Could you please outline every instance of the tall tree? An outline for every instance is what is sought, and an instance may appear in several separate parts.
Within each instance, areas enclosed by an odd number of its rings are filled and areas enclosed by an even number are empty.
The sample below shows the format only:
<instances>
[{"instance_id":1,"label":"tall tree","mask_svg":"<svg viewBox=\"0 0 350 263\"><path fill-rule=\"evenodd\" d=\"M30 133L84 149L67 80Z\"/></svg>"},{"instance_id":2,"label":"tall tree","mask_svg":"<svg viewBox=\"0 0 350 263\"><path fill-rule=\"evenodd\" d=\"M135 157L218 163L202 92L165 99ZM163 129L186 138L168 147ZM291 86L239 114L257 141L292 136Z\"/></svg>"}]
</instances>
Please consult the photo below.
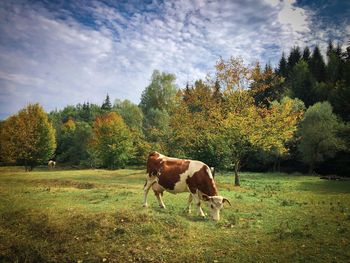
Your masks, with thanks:
<instances>
[{"instance_id":1,"label":"tall tree","mask_svg":"<svg viewBox=\"0 0 350 263\"><path fill-rule=\"evenodd\" d=\"M309 63L309 61L311 57L311 53L309 47L306 46L303 51L302 59L307 63Z\"/></svg>"},{"instance_id":2,"label":"tall tree","mask_svg":"<svg viewBox=\"0 0 350 263\"><path fill-rule=\"evenodd\" d=\"M113 109L119 114L120 114L124 121L131 130L136 131L141 131L142 128L143 114L141 110L137 105L132 103L131 101L127 100L122 101L118 99L116 99L114 103Z\"/></svg>"},{"instance_id":3,"label":"tall tree","mask_svg":"<svg viewBox=\"0 0 350 263\"><path fill-rule=\"evenodd\" d=\"M20 164L24 164L26 170L32 170L35 166L47 162L52 157L56 147L55 131L51 123L50 123L47 115L39 104L29 104L27 107L19 111L18 114L12 116L5 121L1 130L0 142L1 146L1 154L4 160L10 162L16 162Z\"/></svg>"},{"instance_id":4,"label":"tall tree","mask_svg":"<svg viewBox=\"0 0 350 263\"><path fill-rule=\"evenodd\" d=\"M306 107L310 106L311 105L315 102L315 98L313 93L313 89L315 82L315 81L310 71L307 63L303 61L300 61L300 62L296 64L291 72L289 81L289 85L292 92L292 96L295 98L299 98L300 99L304 102Z\"/></svg>"},{"instance_id":5,"label":"tall tree","mask_svg":"<svg viewBox=\"0 0 350 263\"><path fill-rule=\"evenodd\" d=\"M281 59L280 59L277 71L277 74L285 78L287 78L288 74L288 71L287 60L286 60L284 52L283 51L282 55Z\"/></svg>"},{"instance_id":6,"label":"tall tree","mask_svg":"<svg viewBox=\"0 0 350 263\"><path fill-rule=\"evenodd\" d=\"M141 101L139 105L144 115L143 124L143 130L148 141L153 144L154 150L166 152L166 148L165 143L169 134L168 127L169 129L170 116L176 105L176 95L178 91L175 81L175 75L166 73L162 73L156 70L153 72L150 85L146 87L141 96Z\"/></svg>"},{"instance_id":7,"label":"tall tree","mask_svg":"<svg viewBox=\"0 0 350 263\"><path fill-rule=\"evenodd\" d=\"M237 91L235 90L241 91L248 88L251 77L251 69L245 65L241 57L231 57L227 60L220 58L216 65L216 79L226 92Z\"/></svg>"},{"instance_id":8,"label":"tall tree","mask_svg":"<svg viewBox=\"0 0 350 263\"><path fill-rule=\"evenodd\" d=\"M101 109L105 111L110 111L112 108L112 106L109 95L107 94L105 99L103 103L102 104Z\"/></svg>"},{"instance_id":9,"label":"tall tree","mask_svg":"<svg viewBox=\"0 0 350 263\"><path fill-rule=\"evenodd\" d=\"M310 72L311 72L316 81L320 82L324 82L326 79L326 66L324 60L324 59L318 46L317 45L314 49L310 60L309 63Z\"/></svg>"},{"instance_id":10,"label":"tall tree","mask_svg":"<svg viewBox=\"0 0 350 263\"><path fill-rule=\"evenodd\" d=\"M292 48L288 57L287 68L288 66L288 71L290 72L296 64L300 61L302 57L300 49L298 46L296 46Z\"/></svg>"},{"instance_id":11,"label":"tall tree","mask_svg":"<svg viewBox=\"0 0 350 263\"><path fill-rule=\"evenodd\" d=\"M309 165L309 173L314 172L315 165L330 157L334 156L336 152L345 149L345 142L337 135L343 126L341 122L339 122L335 114L333 114L331 105L327 102L318 102L312 106L307 110L303 119L300 124L300 128L298 132L301 139L298 148L301 154L303 161Z\"/></svg>"},{"instance_id":12,"label":"tall tree","mask_svg":"<svg viewBox=\"0 0 350 263\"><path fill-rule=\"evenodd\" d=\"M153 108L154 109L164 110L169 113L170 113L174 106L175 97L177 92L177 87L175 83L176 78L175 75L162 72L155 70L152 75L151 81L150 85L145 88L141 95L141 99L140 106L145 116L149 110Z\"/></svg>"},{"instance_id":13,"label":"tall tree","mask_svg":"<svg viewBox=\"0 0 350 263\"><path fill-rule=\"evenodd\" d=\"M327 81L333 84L334 84L342 79L344 64L343 60L342 59L342 54L337 51L337 49L334 49L330 42L327 52L328 62L326 68L326 75Z\"/></svg>"},{"instance_id":14,"label":"tall tree","mask_svg":"<svg viewBox=\"0 0 350 263\"><path fill-rule=\"evenodd\" d=\"M107 167L112 169L117 168L123 168L133 156L133 147L132 138L130 132L128 128L124 122L121 116L114 112L110 112L103 115L97 117L94 123L92 133L92 137L90 146L94 152L97 159L96 163L100 163L102 166Z\"/></svg>"},{"instance_id":15,"label":"tall tree","mask_svg":"<svg viewBox=\"0 0 350 263\"><path fill-rule=\"evenodd\" d=\"M256 105L267 107L269 106L271 102L275 100L279 100L282 96L284 89L283 85L284 81L283 77L280 76L275 73L270 66L266 66L264 71L261 70L258 63L252 71L252 82L250 85L251 94L255 100Z\"/></svg>"}]
</instances>

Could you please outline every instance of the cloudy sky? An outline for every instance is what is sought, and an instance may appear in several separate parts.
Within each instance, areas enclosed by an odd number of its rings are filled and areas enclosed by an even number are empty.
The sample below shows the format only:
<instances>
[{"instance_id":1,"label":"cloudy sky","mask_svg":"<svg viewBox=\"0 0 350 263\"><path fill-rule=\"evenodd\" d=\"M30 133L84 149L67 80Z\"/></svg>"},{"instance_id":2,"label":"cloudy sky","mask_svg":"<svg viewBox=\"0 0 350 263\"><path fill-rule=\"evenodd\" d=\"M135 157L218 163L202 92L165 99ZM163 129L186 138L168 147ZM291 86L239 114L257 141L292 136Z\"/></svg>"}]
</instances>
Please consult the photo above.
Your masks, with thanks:
<instances>
[{"instance_id":1,"label":"cloudy sky","mask_svg":"<svg viewBox=\"0 0 350 263\"><path fill-rule=\"evenodd\" d=\"M248 64L258 60L264 63L269 62L275 65L283 51L288 52L293 45L310 46L317 44L324 46L330 38L345 45L350 38L350 0L285 0L239 0L207 1L201 0L157 1L126 1L116 0L112 1L60 0L54 1L44 0L40 1L2 0L0 4L0 119L6 118L28 104L38 102L48 111L62 108L67 105L88 102L101 104L107 93L113 99L128 99L135 103L139 102L142 90L148 85L153 70L158 69L176 74L178 87L183 87L186 82L205 77L207 73L213 72L214 66L219 57L241 56Z\"/></svg>"}]
</instances>

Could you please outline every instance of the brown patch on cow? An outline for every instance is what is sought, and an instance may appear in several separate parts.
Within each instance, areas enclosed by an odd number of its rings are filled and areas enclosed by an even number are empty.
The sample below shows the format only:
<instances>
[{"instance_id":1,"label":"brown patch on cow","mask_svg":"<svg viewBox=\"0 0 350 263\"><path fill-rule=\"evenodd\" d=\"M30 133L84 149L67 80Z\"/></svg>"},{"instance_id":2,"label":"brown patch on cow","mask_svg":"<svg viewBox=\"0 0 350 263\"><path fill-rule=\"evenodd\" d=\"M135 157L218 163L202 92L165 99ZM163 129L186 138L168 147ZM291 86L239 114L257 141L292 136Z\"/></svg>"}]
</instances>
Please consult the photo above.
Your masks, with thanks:
<instances>
[{"instance_id":1,"label":"brown patch on cow","mask_svg":"<svg viewBox=\"0 0 350 263\"><path fill-rule=\"evenodd\" d=\"M168 159L164 158L160 168L160 173L157 178L159 178L158 183L166 189L173 190L174 190L175 184L180 181L180 174L181 174L188 170L190 162L190 161L186 160L176 159Z\"/></svg>"},{"instance_id":2,"label":"brown patch on cow","mask_svg":"<svg viewBox=\"0 0 350 263\"><path fill-rule=\"evenodd\" d=\"M151 178L151 176L157 176L159 180L158 179L158 184L159 184L166 189L174 190L175 185L180 179L180 174L184 173L189 167L190 161L186 160L172 158L170 159L166 158L168 157L160 158L160 154L156 152L149 153L147 164L147 172Z\"/></svg>"},{"instance_id":3,"label":"brown patch on cow","mask_svg":"<svg viewBox=\"0 0 350 263\"><path fill-rule=\"evenodd\" d=\"M207 195L210 196L215 196L218 194L217 191L214 180L211 178L209 176L207 169L210 169L205 165L203 165L203 166L200 170L196 172L190 177L186 179L186 182L189 187L191 193L195 194L197 190L201 191L202 193Z\"/></svg>"}]
</instances>

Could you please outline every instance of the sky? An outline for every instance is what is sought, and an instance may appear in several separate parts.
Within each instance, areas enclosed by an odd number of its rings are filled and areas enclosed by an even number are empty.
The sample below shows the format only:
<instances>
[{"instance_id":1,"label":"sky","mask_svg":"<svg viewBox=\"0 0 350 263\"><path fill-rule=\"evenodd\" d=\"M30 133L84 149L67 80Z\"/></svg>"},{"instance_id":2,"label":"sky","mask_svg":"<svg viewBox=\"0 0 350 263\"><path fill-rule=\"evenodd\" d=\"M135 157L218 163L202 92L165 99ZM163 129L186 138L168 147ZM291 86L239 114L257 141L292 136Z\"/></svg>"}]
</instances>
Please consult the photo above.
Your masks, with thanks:
<instances>
[{"instance_id":1,"label":"sky","mask_svg":"<svg viewBox=\"0 0 350 263\"><path fill-rule=\"evenodd\" d=\"M158 0L140 1L132 0L90 1L84 0L58 1L40 0L42 1L1 0L0 5L0 119L5 119L30 103L40 103L47 112L67 106L87 102L101 104L108 93L112 101L116 99L126 99L138 104L143 90L149 85L152 73L155 69L175 74L177 78L176 82L179 88L209 74L213 74L216 61L221 57L226 59L232 56L241 56L247 64L256 62L277 64L282 52L288 53L291 47L298 45L302 47L320 45L324 50L329 40L346 45L350 39L350 0L326 0L220 0L214 1L194 0L162 1Z\"/></svg>"}]
</instances>

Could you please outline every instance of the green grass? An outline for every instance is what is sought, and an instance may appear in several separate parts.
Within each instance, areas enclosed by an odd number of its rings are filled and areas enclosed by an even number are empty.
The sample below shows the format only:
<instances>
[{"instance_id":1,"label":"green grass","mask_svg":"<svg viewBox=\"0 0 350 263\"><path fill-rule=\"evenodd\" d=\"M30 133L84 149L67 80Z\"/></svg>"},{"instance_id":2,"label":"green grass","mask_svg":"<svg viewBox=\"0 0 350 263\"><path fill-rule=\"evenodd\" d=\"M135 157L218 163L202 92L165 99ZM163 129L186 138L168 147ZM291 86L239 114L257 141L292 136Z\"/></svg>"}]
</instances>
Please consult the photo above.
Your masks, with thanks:
<instances>
[{"instance_id":1,"label":"green grass","mask_svg":"<svg viewBox=\"0 0 350 263\"><path fill-rule=\"evenodd\" d=\"M27 173L15 167L1 167L0 172L0 262L200 262L348 262L350 257L350 182L325 181L314 177L296 175L245 173L241 174L241 187L233 187L233 174L219 174L216 179L220 194L230 199L232 207L226 206L221 214L221 221L215 222L198 217L194 206L191 216L184 212L187 200L187 194L173 195L165 192L164 199L167 209L160 209L153 194L149 195L150 208L142 208L143 188L145 173L141 170L49 170L43 169Z\"/></svg>"}]
</instances>

